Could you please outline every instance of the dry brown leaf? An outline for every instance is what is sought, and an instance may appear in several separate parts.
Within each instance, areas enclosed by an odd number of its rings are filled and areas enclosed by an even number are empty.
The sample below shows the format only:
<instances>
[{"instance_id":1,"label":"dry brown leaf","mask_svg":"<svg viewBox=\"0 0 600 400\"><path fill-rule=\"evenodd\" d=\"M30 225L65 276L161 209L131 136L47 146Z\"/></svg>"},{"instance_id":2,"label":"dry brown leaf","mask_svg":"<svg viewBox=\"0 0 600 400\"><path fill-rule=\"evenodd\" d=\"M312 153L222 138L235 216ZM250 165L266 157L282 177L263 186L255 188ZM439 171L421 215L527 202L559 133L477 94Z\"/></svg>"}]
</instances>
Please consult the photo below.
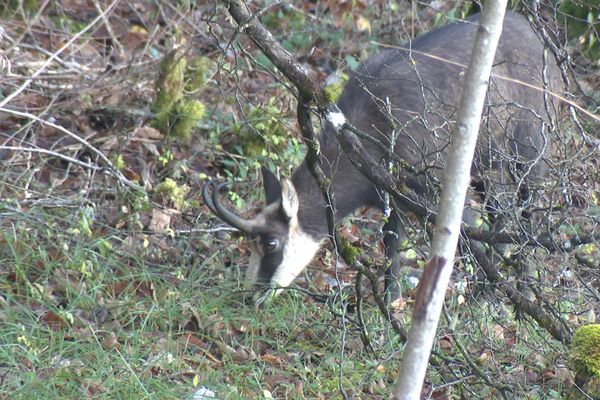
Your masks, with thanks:
<instances>
[{"instance_id":1,"label":"dry brown leaf","mask_svg":"<svg viewBox=\"0 0 600 400\"><path fill-rule=\"evenodd\" d=\"M94 398L101 394L106 392L106 388L100 383L96 381L94 381L90 379L84 379L81 384L84 392L89 398Z\"/></svg>"},{"instance_id":2,"label":"dry brown leaf","mask_svg":"<svg viewBox=\"0 0 600 400\"><path fill-rule=\"evenodd\" d=\"M183 335L178 338L177 341L180 344L185 348L192 346L203 349L207 349L207 344L196 336L190 333Z\"/></svg>"},{"instance_id":3,"label":"dry brown leaf","mask_svg":"<svg viewBox=\"0 0 600 400\"><path fill-rule=\"evenodd\" d=\"M164 139L164 135L162 134L156 129L152 127L147 126L143 126L135 130L134 137L137 139L146 139L159 140L159 141Z\"/></svg>"},{"instance_id":4,"label":"dry brown leaf","mask_svg":"<svg viewBox=\"0 0 600 400\"><path fill-rule=\"evenodd\" d=\"M135 283L134 281L136 295L140 297L149 297L153 298L156 294L154 286L152 281L136 281Z\"/></svg>"},{"instance_id":5,"label":"dry brown leaf","mask_svg":"<svg viewBox=\"0 0 600 400\"><path fill-rule=\"evenodd\" d=\"M443 351L446 353L451 353L454 345L452 337L446 335L438 340L438 345L441 349Z\"/></svg>"},{"instance_id":6,"label":"dry brown leaf","mask_svg":"<svg viewBox=\"0 0 600 400\"><path fill-rule=\"evenodd\" d=\"M47 326L51 329L55 331L69 327L69 325L65 319L59 315L50 310L44 312L40 318L42 325Z\"/></svg>"},{"instance_id":7,"label":"dry brown leaf","mask_svg":"<svg viewBox=\"0 0 600 400\"><path fill-rule=\"evenodd\" d=\"M390 303L390 308L396 311L400 311L405 309L407 304L407 303L405 300L401 299L396 299Z\"/></svg>"},{"instance_id":8,"label":"dry brown leaf","mask_svg":"<svg viewBox=\"0 0 600 400\"><path fill-rule=\"evenodd\" d=\"M505 339L504 332L505 334L505 329L503 326L496 324L492 326L492 329L493 337L498 339L503 340Z\"/></svg>"},{"instance_id":9,"label":"dry brown leaf","mask_svg":"<svg viewBox=\"0 0 600 400\"><path fill-rule=\"evenodd\" d=\"M170 213L157 209L152 209L152 218L148 227L151 231L159 233L166 233L170 230L171 217Z\"/></svg>"},{"instance_id":10,"label":"dry brown leaf","mask_svg":"<svg viewBox=\"0 0 600 400\"><path fill-rule=\"evenodd\" d=\"M125 177L130 180L138 183L141 181L141 177L138 173L131 169L127 167L125 167L122 172Z\"/></svg>"},{"instance_id":11,"label":"dry brown leaf","mask_svg":"<svg viewBox=\"0 0 600 400\"><path fill-rule=\"evenodd\" d=\"M267 364L272 365L270 366L280 367L280 368L284 366L284 361L279 357L272 354L267 353L267 354L262 355L261 354L260 359Z\"/></svg>"},{"instance_id":12,"label":"dry brown leaf","mask_svg":"<svg viewBox=\"0 0 600 400\"><path fill-rule=\"evenodd\" d=\"M119 347L119 343L116 335L114 332L110 332L103 339L101 342L102 348L105 350L110 350Z\"/></svg>"}]
</instances>

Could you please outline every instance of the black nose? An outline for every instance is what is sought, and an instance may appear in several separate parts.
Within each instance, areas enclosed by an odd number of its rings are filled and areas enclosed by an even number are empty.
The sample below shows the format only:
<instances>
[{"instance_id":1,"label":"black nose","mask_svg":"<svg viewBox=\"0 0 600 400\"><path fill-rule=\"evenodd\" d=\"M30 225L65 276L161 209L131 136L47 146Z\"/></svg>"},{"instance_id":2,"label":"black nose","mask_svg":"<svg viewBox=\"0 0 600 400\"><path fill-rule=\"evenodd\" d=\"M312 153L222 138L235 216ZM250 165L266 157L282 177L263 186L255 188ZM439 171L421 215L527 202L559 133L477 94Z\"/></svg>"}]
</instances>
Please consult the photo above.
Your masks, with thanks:
<instances>
[{"instance_id":1,"label":"black nose","mask_svg":"<svg viewBox=\"0 0 600 400\"><path fill-rule=\"evenodd\" d=\"M249 306L254 306L259 307L263 306L267 303L269 298L271 297L270 293L271 289L269 285L265 283L255 283L252 287L242 293L242 299L243 303Z\"/></svg>"},{"instance_id":2,"label":"black nose","mask_svg":"<svg viewBox=\"0 0 600 400\"><path fill-rule=\"evenodd\" d=\"M242 295L242 300L243 304L247 306L251 306L255 304L254 296L255 296L256 291L254 290L246 290Z\"/></svg>"}]
</instances>

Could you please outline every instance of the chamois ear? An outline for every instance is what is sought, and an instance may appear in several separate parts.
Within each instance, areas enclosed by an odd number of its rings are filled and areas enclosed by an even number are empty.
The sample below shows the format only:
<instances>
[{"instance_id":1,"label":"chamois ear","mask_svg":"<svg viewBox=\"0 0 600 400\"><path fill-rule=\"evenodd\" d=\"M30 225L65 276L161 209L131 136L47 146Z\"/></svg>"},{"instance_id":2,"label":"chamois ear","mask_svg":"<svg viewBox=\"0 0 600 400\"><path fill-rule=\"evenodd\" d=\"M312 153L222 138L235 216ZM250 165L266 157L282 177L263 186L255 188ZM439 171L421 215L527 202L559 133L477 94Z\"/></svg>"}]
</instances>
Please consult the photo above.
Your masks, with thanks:
<instances>
[{"instance_id":1,"label":"chamois ear","mask_svg":"<svg viewBox=\"0 0 600 400\"><path fill-rule=\"evenodd\" d=\"M287 179L283 179L281 183L282 192L281 190L282 198L282 204L281 202L282 209L287 217L290 219L296 216L298 212L299 206L299 201L297 193L291 181Z\"/></svg>"},{"instance_id":2,"label":"chamois ear","mask_svg":"<svg viewBox=\"0 0 600 400\"><path fill-rule=\"evenodd\" d=\"M266 167L262 166L261 171L263 179L263 186L265 191L266 199L266 204L269 205L282 200L282 189L279 181L275 175Z\"/></svg>"}]
</instances>

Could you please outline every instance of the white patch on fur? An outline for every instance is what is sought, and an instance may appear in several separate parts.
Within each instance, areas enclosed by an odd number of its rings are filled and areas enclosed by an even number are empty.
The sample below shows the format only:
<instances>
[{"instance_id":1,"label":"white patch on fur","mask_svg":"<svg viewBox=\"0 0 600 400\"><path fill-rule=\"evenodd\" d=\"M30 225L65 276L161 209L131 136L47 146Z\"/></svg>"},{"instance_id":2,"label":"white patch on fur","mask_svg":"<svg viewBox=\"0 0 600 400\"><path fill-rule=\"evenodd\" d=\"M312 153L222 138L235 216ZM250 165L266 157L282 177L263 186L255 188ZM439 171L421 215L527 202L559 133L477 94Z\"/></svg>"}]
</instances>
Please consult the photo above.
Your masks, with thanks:
<instances>
[{"instance_id":1,"label":"white patch on fur","mask_svg":"<svg viewBox=\"0 0 600 400\"><path fill-rule=\"evenodd\" d=\"M312 260L322 245L322 241L317 240L307 233L302 230L298 223L297 216L294 216L290 221L290 229L284 251L282 262L271 279L271 284L276 287L288 287L294 280ZM277 289L278 294L282 289Z\"/></svg>"},{"instance_id":2,"label":"white patch on fur","mask_svg":"<svg viewBox=\"0 0 600 400\"><path fill-rule=\"evenodd\" d=\"M335 129L339 129L340 128L346 123L346 119L344 115L341 111L337 110L339 111L331 111L326 114L326 118L332 125Z\"/></svg>"},{"instance_id":3,"label":"white patch on fur","mask_svg":"<svg viewBox=\"0 0 600 400\"><path fill-rule=\"evenodd\" d=\"M299 200L296 191L291 182L287 179L283 179L281 182L282 194L282 206L284 211L288 218L292 218L296 216L298 212L299 204Z\"/></svg>"}]
</instances>

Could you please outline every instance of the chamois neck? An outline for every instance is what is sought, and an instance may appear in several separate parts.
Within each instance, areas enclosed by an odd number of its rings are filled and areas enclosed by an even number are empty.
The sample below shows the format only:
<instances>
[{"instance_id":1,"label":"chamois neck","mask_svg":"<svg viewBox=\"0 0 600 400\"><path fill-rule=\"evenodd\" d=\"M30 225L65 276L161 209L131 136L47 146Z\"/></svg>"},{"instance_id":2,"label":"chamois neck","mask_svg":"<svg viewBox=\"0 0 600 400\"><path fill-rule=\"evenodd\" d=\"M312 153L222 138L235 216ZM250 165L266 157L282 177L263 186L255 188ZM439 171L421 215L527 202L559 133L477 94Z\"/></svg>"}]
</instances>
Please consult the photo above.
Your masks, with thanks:
<instances>
[{"instance_id":1,"label":"chamois neck","mask_svg":"<svg viewBox=\"0 0 600 400\"><path fill-rule=\"evenodd\" d=\"M335 203L335 215L336 221L341 220L359 208L366 206L379 206L378 197L373 185L356 170L348 161L345 165L338 165L335 173L331 174L332 178L331 190ZM299 198L299 220L302 227L309 234L317 238L328 234L326 205L323 194L316 181L310 172L304 161L292 175L292 182Z\"/></svg>"}]
</instances>

